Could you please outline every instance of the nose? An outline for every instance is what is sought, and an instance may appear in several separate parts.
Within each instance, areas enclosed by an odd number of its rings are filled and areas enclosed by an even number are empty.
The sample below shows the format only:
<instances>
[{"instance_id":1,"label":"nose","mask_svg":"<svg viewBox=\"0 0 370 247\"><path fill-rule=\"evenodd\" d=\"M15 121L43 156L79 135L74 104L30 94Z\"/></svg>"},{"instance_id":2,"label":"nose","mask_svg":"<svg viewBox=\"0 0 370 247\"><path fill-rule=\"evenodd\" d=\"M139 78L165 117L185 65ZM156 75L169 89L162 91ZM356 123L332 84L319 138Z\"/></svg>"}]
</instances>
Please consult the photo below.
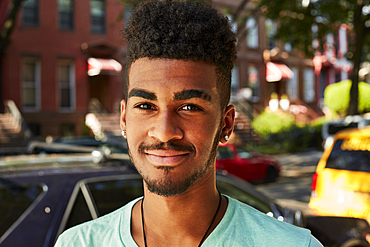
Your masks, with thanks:
<instances>
[{"instance_id":1,"label":"nose","mask_svg":"<svg viewBox=\"0 0 370 247\"><path fill-rule=\"evenodd\" d=\"M184 138L183 137L183 131L179 125L179 122L177 118L177 114L174 112L169 111L171 110L165 110L161 112L157 114L157 115L153 120L153 126L150 128L148 133L149 137L152 137L157 139L161 142L167 142L171 140L180 139Z\"/></svg>"}]
</instances>

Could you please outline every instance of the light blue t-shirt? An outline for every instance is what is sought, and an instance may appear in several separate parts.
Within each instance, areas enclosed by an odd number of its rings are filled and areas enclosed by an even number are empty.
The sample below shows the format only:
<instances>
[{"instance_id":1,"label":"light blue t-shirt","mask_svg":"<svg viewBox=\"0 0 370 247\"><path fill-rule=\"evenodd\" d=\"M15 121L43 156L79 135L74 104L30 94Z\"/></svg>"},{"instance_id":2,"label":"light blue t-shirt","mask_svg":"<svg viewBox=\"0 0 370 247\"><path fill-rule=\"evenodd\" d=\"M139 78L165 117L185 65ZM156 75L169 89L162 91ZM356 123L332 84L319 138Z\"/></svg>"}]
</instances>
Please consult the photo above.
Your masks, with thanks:
<instances>
[{"instance_id":1,"label":"light blue t-shirt","mask_svg":"<svg viewBox=\"0 0 370 247\"><path fill-rule=\"evenodd\" d=\"M310 233L307 229L297 227L287 223L282 222L264 214L249 206L227 196L229 202L226 213L221 221L213 231L203 243L202 247L219 247L223 246L232 247L244 246L293 247L317 247L322 246ZM118 210L92 221L87 222L69 229L64 232L58 239L55 247L99 247L117 246L138 247L131 235L131 216L132 208L137 201L142 198L137 198Z\"/></svg>"}]
</instances>

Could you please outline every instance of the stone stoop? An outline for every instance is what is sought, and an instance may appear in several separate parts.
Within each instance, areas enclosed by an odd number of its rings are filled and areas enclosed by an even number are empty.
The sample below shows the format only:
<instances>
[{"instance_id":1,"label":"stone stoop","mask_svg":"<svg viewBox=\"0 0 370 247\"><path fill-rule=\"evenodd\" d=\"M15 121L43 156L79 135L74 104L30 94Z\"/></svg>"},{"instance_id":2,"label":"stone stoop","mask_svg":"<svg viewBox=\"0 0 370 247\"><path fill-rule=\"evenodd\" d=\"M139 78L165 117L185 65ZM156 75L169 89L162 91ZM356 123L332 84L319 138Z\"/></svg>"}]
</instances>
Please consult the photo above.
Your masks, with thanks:
<instances>
[{"instance_id":1,"label":"stone stoop","mask_svg":"<svg viewBox=\"0 0 370 247\"><path fill-rule=\"evenodd\" d=\"M234 136L235 134L234 140L235 144L240 145L238 146L243 146L248 143L253 144L251 143L255 144L260 142L260 139L251 126L251 120L241 112L236 110L236 114L234 128Z\"/></svg>"},{"instance_id":2,"label":"stone stoop","mask_svg":"<svg viewBox=\"0 0 370 247\"><path fill-rule=\"evenodd\" d=\"M24 151L26 148L26 143L24 142L23 133L20 126L19 125L12 115L8 113L4 113L6 114L0 114L0 155L3 154L7 154L18 153Z\"/></svg>"},{"instance_id":3,"label":"stone stoop","mask_svg":"<svg viewBox=\"0 0 370 247\"><path fill-rule=\"evenodd\" d=\"M102 139L108 135L119 136L121 135L121 130L119 122L120 120L120 114L118 113L90 113L85 116L86 121L86 125L90 128L97 139Z\"/></svg>"}]
</instances>

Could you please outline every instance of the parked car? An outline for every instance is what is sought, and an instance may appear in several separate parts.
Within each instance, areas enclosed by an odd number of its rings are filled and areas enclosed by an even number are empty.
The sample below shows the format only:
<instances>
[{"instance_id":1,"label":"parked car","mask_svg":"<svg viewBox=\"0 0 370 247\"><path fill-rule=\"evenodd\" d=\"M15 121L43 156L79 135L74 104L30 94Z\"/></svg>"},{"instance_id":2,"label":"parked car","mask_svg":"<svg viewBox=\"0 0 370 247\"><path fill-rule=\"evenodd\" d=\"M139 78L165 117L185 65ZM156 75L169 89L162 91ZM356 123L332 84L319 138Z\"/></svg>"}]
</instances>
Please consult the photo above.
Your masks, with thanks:
<instances>
[{"instance_id":1,"label":"parked car","mask_svg":"<svg viewBox=\"0 0 370 247\"><path fill-rule=\"evenodd\" d=\"M111 160L99 164L92 162L90 155L40 155L9 157L0 160L0 210L1 214L0 221L0 246L53 246L58 235L66 229L78 224L98 217L108 213L124 205L133 199L143 195L143 184L140 176L130 163L129 159ZM220 192L240 200L265 213L279 219L300 226L304 225L301 211L281 207L271 199L254 190L252 186L245 182L219 172L217 176L217 185Z\"/></svg>"},{"instance_id":2,"label":"parked car","mask_svg":"<svg viewBox=\"0 0 370 247\"><path fill-rule=\"evenodd\" d=\"M277 179L281 171L281 167L278 161L274 157L266 155L262 155L255 152L248 152L244 150L238 149L234 144L228 143L226 144L221 144L218 150L216 162L216 168L221 170L225 170L234 175L238 177L247 181L254 182L256 181L273 182Z\"/></svg>"},{"instance_id":3,"label":"parked car","mask_svg":"<svg viewBox=\"0 0 370 247\"><path fill-rule=\"evenodd\" d=\"M362 218L370 221L370 126L359 129L349 129L338 132L334 137L334 141L330 148L325 150L317 166L316 172L313 176L312 190L309 207L317 212L321 215L337 216Z\"/></svg>"},{"instance_id":4,"label":"parked car","mask_svg":"<svg viewBox=\"0 0 370 247\"><path fill-rule=\"evenodd\" d=\"M109 154L113 153L117 154L128 153L128 149L126 141L122 136L109 136L103 140L98 140L94 138L88 137L63 138L59 140L45 142L36 140L32 141L28 144L27 152L31 154L50 154L57 153L55 154L81 153L90 153L95 150L103 150L105 154L109 155Z\"/></svg>"},{"instance_id":5,"label":"parked car","mask_svg":"<svg viewBox=\"0 0 370 247\"><path fill-rule=\"evenodd\" d=\"M102 163L94 163L91 155L82 154L68 155L51 154L53 155L37 155L0 158L0 247L14 246L43 247L53 246L59 234L68 228L106 214L124 205L133 199L143 195L143 186L142 179L131 164L128 158L109 160ZM344 225L341 217L335 225L331 224L325 228L320 227L323 223L321 217L305 217L301 211L281 206L274 200L256 191L252 185L232 175L227 175L227 171L217 171L217 186L221 193L231 196L277 219L299 226L305 226L305 221L313 230L314 236L321 241L331 241L336 246L350 238L346 235L337 235L338 241L332 236L336 232L332 229ZM362 243L366 233L370 235L370 229L356 221L350 221L339 234L348 232L360 235Z\"/></svg>"}]
</instances>

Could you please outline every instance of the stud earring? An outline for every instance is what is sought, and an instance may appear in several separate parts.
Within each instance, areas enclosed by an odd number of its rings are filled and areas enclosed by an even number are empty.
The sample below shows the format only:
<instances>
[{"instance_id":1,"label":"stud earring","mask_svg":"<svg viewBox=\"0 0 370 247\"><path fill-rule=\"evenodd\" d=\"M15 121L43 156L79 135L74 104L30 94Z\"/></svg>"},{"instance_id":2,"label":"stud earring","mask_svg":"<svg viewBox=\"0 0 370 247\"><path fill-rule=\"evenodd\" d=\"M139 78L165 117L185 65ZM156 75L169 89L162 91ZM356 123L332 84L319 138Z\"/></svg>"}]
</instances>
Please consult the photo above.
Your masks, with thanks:
<instances>
[{"instance_id":1,"label":"stud earring","mask_svg":"<svg viewBox=\"0 0 370 247\"><path fill-rule=\"evenodd\" d=\"M126 131L124 130L122 130L121 134L122 132L122 136L126 136Z\"/></svg>"},{"instance_id":2,"label":"stud earring","mask_svg":"<svg viewBox=\"0 0 370 247\"><path fill-rule=\"evenodd\" d=\"M225 135L224 138L227 142L229 140L229 136L227 135Z\"/></svg>"}]
</instances>

